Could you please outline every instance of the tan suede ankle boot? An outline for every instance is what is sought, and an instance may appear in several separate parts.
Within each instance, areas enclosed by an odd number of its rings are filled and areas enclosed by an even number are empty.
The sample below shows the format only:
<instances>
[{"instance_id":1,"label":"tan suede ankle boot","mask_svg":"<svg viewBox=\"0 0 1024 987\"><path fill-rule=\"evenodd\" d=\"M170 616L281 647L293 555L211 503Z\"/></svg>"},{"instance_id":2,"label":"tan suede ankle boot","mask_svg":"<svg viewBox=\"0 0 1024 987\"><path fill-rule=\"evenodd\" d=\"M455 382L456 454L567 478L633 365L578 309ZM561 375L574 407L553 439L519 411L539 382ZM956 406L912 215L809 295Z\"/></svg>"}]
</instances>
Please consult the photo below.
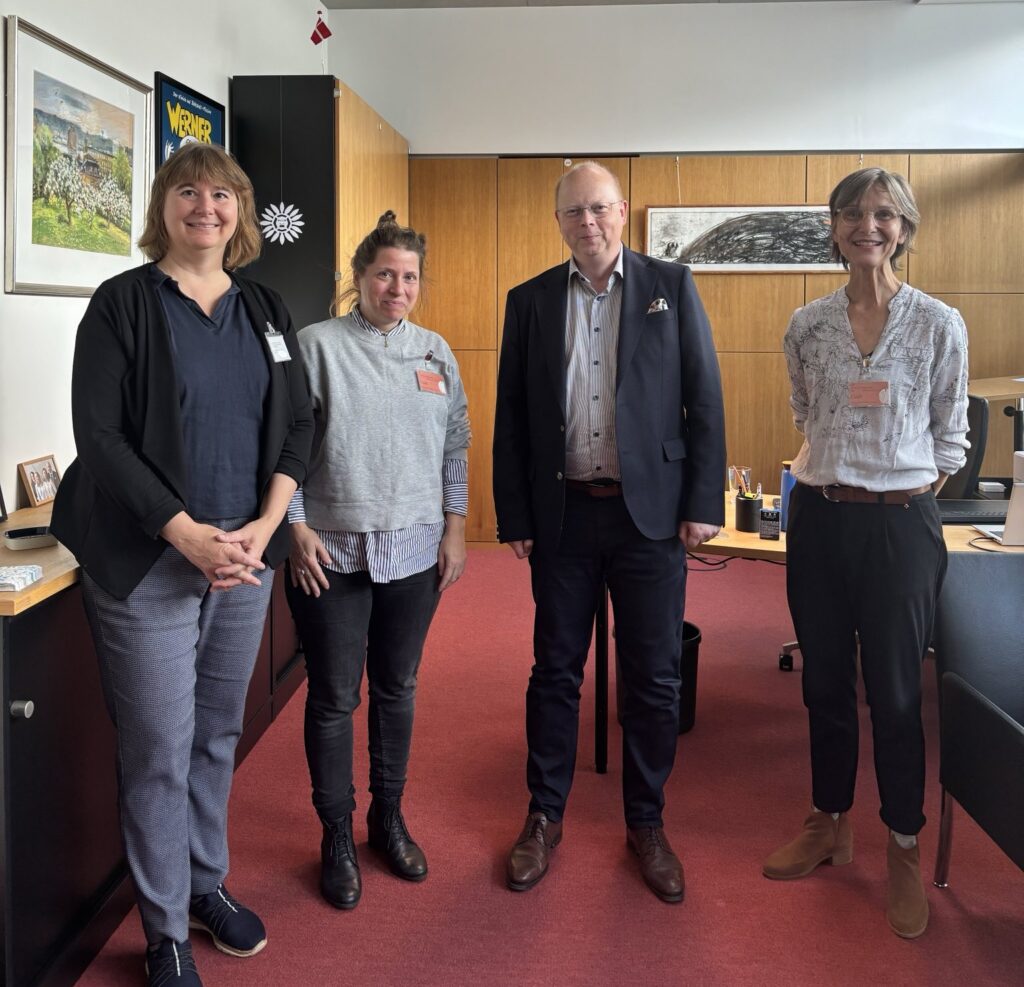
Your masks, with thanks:
<instances>
[{"instance_id":1,"label":"tan suede ankle boot","mask_svg":"<svg viewBox=\"0 0 1024 987\"><path fill-rule=\"evenodd\" d=\"M890 831L887 852L888 878L888 896L887 919L890 926L897 935L906 939L918 938L926 929L929 917L929 908L920 872L919 843L908 849L901 848Z\"/></svg>"},{"instance_id":2,"label":"tan suede ankle boot","mask_svg":"<svg viewBox=\"0 0 1024 987\"><path fill-rule=\"evenodd\" d=\"M846 814L842 813L834 820L829 812L812 812L805 820L800 835L794 840L772 853L763 863L763 874L770 879L789 880L805 877L821 864L827 862L836 865L846 864L852 861L852 831Z\"/></svg>"}]
</instances>

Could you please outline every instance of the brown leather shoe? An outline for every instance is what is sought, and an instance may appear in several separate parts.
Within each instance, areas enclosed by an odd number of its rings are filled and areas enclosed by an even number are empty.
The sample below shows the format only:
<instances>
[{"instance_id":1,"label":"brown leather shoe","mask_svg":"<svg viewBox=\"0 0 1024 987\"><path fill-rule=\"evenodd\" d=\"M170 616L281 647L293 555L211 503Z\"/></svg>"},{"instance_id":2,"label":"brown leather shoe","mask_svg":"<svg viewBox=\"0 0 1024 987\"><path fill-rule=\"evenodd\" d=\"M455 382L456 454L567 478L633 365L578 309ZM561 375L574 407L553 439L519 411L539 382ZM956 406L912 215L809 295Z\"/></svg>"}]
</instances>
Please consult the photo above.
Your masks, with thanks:
<instances>
[{"instance_id":1,"label":"brown leather shoe","mask_svg":"<svg viewBox=\"0 0 1024 987\"><path fill-rule=\"evenodd\" d=\"M838 819L833 819L830 812L812 812L805 820L800 835L794 840L775 851L765 860L762 868L764 876L776 880L790 880L805 877L821 864L828 862L836 866L852 862L852 831L846 813L840 813Z\"/></svg>"},{"instance_id":2,"label":"brown leather shoe","mask_svg":"<svg viewBox=\"0 0 1024 987\"><path fill-rule=\"evenodd\" d=\"M523 828L509 855L507 865L507 886L513 891L526 891L538 883L547 872L550 852L558 845L562 836L562 822L552 822L542 811L528 814Z\"/></svg>"},{"instance_id":3,"label":"brown leather shoe","mask_svg":"<svg viewBox=\"0 0 1024 987\"><path fill-rule=\"evenodd\" d=\"M920 872L919 843L908 849L901 848L890 831L887 852L888 886L888 904L886 916L890 926L897 935L906 939L914 939L923 934L927 927L929 916L929 908Z\"/></svg>"},{"instance_id":4,"label":"brown leather shoe","mask_svg":"<svg viewBox=\"0 0 1024 987\"><path fill-rule=\"evenodd\" d=\"M663 828L657 827L646 827L627 830L627 844L639 857L642 876L646 884L661 900L671 903L681 902L684 896L685 884L682 864L670 846Z\"/></svg>"}]
</instances>

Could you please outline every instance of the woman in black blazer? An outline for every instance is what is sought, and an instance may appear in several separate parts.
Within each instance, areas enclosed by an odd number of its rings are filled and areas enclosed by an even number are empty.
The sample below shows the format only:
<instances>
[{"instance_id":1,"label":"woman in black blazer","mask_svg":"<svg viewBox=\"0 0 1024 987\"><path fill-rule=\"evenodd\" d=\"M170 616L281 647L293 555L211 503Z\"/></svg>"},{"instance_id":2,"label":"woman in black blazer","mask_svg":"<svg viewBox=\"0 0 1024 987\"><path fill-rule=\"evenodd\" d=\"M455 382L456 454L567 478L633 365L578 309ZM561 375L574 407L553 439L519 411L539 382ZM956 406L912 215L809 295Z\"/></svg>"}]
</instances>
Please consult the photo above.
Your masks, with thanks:
<instances>
[{"instance_id":1,"label":"woman in black blazer","mask_svg":"<svg viewBox=\"0 0 1024 987\"><path fill-rule=\"evenodd\" d=\"M150 984L200 985L188 940L189 926L210 931L219 950L247 957L263 948L267 937L259 917L233 899L224 886L228 863L226 832L227 803L246 692L263 629L275 567L288 555L287 525L281 525L289 499L305 475L313 429L308 393L290 316L276 293L233 273L259 255L261 240L251 182L230 156L220 148L196 143L180 150L156 173L140 247L153 261L99 286L78 329L73 371L72 410L78 457L68 470L54 504L52 531L78 558L107 704L117 729L122 832L148 944L147 967Z\"/></svg>"}]
</instances>

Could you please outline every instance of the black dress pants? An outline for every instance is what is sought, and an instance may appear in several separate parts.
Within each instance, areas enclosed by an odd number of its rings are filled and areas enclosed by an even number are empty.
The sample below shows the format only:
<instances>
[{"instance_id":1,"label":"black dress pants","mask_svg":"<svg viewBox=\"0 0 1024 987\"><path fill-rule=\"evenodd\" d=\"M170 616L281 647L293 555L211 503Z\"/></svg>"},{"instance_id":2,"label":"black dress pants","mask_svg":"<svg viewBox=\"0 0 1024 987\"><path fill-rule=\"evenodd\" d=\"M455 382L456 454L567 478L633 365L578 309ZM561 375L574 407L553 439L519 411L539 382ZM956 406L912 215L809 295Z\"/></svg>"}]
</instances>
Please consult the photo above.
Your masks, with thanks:
<instances>
[{"instance_id":1,"label":"black dress pants","mask_svg":"<svg viewBox=\"0 0 1024 987\"><path fill-rule=\"evenodd\" d=\"M528 785L531 795L530 812L543 811L552 821L561 821L572 782L577 750L580 692L602 582L607 581L613 607L617 650L624 687L623 732L623 797L626 822L629 827L662 826L663 786L673 768L678 732L679 672L686 570L685 551L677 537L654 541L642 535L631 520L622 497L596 498L568 489L562 535L558 548L534 547L530 560L535 605L534 664L527 692Z\"/></svg>"},{"instance_id":2,"label":"black dress pants","mask_svg":"<svg viewBox=\"0 0 1024 987\"><path fill-rule=\"evenodd\" d=\"M369 686L368 715L371 795L389 800L403 795L412 736L417 676L425 639L439 600L437 565L423 571L388 583L372 583L367 572L327 573L330 589L321 591L319 598L309 596L286 581L287 596L305 652L308 680L304 735L315 809L323 822L338 822L355 809L353 774L353 713L359 704L364 664Z\"/></svg>"},{"instance_id":3,"label":"black dress pants","mask_svg":"<svg viewBox=\"0 0 1024 987\"><path fill-rule=\"evenodd\" d=\"M789 604L803 658L803 698L809 714L814 807L827 812L846 812L853 803L858 758L857 641L872 725L875 771L881 803L880 817L891 830L908 835L918 833L924 824L925 751L921 715L921 664L930 641L936 601L946 567L946 553L937 506L931 491L917 496L907 506L828 502L819 490L798 484L791 495L787 536L787 587Z\"/></svg>"}]
</instances>

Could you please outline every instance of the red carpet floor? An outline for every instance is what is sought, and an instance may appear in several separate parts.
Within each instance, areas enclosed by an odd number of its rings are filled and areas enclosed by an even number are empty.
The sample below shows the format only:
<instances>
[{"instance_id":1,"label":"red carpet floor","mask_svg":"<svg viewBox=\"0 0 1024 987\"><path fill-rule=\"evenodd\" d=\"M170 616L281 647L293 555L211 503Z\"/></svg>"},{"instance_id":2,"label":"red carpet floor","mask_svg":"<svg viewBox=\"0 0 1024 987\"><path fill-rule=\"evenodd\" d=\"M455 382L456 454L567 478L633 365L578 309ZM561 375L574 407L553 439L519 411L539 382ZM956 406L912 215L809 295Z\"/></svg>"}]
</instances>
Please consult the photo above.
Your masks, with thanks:
<instances>
[{"instance_id":1,"label":"red carpet floor","mask_svg":"<svg viewBox=\"0 0 1024 987\"><path fill-rule=\"evenodd\" d=\"M204 937L193 940L206 987L326 985L870 984L1019 984L1024 982L1024 875L959 812L949 890L928 887L933 919L926 934L914 943L896 939L884 922L886 832L878 818L869 738L865 731L857 803L852 813L856 853L851 866L821 869L803 882L771 883L760 875L760 858L796 833L808 806L807 725L798 676L777 670L777 646L792 636L781 566L736 560L718 571L691 566L687 617L702 628L696 728L680 739L676 769L667 792L666 828L687 869L687 900L677 907L661 903L645 888L625 847L619 786L619 731L612 720L609 774L594 773L592 686L586 683L577 777L565 821L565 835L547 878L529 893L514 894L503 887L503 858L525 815L523 706L532 653L528 569L504 549L473 549L466 577L441 603L422 670L406 818L429 857L429 880L416 886L392 878L365 845L364 792L356 827L364 885L363 900L353 912L335 911L317 892L319 828L311 807L302 743L301 691L238 771L231 806L232 892L259 910L268 925L269 945L260 955L245 961L218 954ZM141 928L133 911L79 982L83 987L143 985ZM934 862L939 807L934 671L931 661L924 666L930 774L921 853L929 876ZM365 786L365 751L356 766ZM364 715L356 727L365 739Z\"/></svg>"}]
</instances>

